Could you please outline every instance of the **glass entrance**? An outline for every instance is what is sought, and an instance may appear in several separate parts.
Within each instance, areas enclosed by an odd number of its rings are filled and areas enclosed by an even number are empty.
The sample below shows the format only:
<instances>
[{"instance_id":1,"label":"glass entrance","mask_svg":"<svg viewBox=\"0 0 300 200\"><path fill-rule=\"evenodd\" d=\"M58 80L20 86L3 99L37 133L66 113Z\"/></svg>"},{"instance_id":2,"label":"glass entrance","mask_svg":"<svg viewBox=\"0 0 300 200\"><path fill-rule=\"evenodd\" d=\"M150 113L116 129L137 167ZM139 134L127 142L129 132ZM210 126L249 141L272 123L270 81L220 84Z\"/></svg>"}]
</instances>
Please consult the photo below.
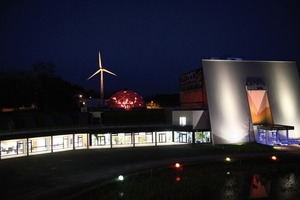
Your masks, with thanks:
<instances>
[{"instance_id":1,"label":"glass entrance","mask_svg":"<svg viewBox=\"0 0 300 200\"><path fill-rule=\"evenodd\" d=\"M183 133L185 134L181 133L179 135L179 142L183 143L187 143L187 134Z\"/></svg>"},{"instance_id":2,"label":"glass entrance","mask_svg":"<svg viewBox=\"0 0 300 200\"><path fill-rule=\"evenodd\" d=\"M77 136L77 147L82 147L83 145L83 137L80 135L81 136Z\"/></svg>"},{"instance_id":3,"label":"glass entrance","mask_svg":"<svg viewBox=\"0 0 300 200\"><path fill-rule=\"evenodd\" d=\"M160 133L159 136L159 143L165 143L166 141L166 134L164 133Z\"/></svg>"},{"instance_id":4,"label":"glass entrance","mask_svg":"<svg viewBox=\"0 0 300 200\"><path fill-rule=\"evenodd\" d=\"M98 136L97 139L97 145L100 146L104 146L105 144L105 136Z\"/></svg>"},{"instance_id":5,"label":"glass entrance","mask_svg":"<svg viewBox=\"0 0 300 200\"><path fill-rule=\"evenodd\" d=\"M17 144L17 154L23 154L24 152L24 145L23 141L18 141Z\"/></svg>"},{"instance_id":6,"label":"glass entrance","mask_svg":"<svg viewBox=\"0 0 300 200\"><path fill-rule=\"evenodd\" d=\"M33 152L32 141L33 140L29 140L28 143L28 150L31 154Z\"/></svg>"}]
</instances>

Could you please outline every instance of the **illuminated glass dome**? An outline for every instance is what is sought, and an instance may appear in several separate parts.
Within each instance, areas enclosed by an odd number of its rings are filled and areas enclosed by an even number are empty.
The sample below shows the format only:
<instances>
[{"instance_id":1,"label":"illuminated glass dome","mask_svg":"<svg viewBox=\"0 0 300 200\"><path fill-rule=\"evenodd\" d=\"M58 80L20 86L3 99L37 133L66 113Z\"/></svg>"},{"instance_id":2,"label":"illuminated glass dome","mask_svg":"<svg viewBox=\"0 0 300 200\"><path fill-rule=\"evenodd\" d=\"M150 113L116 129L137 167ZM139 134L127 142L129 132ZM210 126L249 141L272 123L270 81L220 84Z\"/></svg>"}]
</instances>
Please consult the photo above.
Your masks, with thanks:
<instances>
[{"instance_id":1,"label":"illuminated glass dome","mask_svg":"<svg viewBox=\"0 0 300 200\"><path fill-rule=\"evenodd\" d=\"M130 90L121 90L123 91L119 91L112 95L107 104L109 108L118 109L122 109L129 110L139 108L145 108L145 104L143 98L136 93Z\"/></svg>"}]
</instances>

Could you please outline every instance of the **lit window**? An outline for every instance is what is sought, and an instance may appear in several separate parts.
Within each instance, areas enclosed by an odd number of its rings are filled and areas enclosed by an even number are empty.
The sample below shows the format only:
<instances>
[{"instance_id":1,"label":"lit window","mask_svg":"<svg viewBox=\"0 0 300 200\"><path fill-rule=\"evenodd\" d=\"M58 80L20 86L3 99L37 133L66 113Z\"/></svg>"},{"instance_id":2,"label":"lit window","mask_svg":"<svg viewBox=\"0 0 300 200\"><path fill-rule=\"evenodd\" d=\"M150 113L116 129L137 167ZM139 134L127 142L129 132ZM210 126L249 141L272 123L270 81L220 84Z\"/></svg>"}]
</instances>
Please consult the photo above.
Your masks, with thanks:
<instances>
[{"instance_id":1,"label":"lit window","mask_svg":"<svg viewBox=\"0 0 300 200\"><path fill-rule=\"evenodd\" d=\"M181 126L185 126L186 124L186 117L179 117L179 125Z\"/></svg>"}]
</instances>

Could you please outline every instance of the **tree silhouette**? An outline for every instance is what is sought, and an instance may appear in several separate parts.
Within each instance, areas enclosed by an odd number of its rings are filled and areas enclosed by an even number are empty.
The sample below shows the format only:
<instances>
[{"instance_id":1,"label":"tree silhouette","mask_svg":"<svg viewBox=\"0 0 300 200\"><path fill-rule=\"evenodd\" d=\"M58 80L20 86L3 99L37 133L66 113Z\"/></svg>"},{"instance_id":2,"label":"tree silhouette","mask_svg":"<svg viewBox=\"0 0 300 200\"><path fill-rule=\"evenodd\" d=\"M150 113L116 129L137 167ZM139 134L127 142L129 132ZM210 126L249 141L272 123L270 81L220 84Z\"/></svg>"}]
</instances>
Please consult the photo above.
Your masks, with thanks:
<instances>
[{"instance_id":1,"label":"tree silhouette","mask_svg":"<svg viewBox=\"0 0 300 200\"><path fill-rule=\"evenodd\" d=\"M16 110L20 107L22 106L29 107L34 101L33 99L35 90L33 90L32 85L33 79L30 73L22 71L17 72L15 71L11 71L9 72L0 72L0 96L1 94L0 103L0 107L10 107Z\"/></svg>"},{"instance_id":2,"label":"tree silhouette","mask_svg":"<svg viewBox=\"0 0 300 200\"><path fill-rule=\"evenodd\" d=\"M23 106L26 107L30 107L35 104L39 110L47 112L56 111L74 111L79 109L76 97L78 93L85 92L83 88L77 85L73 85L70 83L55 75L55 65L51 60L46 63L40 62L33 65L32 71L12 71L0 72L0 108L12 108L15 110Z\"/></svg>"}]
</instances>

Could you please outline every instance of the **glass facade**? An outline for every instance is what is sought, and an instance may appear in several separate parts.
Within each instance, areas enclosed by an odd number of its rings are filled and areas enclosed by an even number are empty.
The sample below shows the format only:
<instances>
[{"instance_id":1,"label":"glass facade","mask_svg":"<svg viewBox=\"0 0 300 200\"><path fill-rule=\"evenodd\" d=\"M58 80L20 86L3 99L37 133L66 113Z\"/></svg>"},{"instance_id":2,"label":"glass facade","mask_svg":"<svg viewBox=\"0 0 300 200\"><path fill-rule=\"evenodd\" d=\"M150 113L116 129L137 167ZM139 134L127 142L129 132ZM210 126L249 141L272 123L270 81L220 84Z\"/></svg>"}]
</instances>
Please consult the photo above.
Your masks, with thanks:
<instances>
[{"instance_id":1,"label":"glass facade","mask_svg":"<svg viewBox=\"0 0 300 200\"><path fill-rule=\"evenodd\" d=\"M45 137L41 137L31 138L28 139L28 149L29 155L44 153L51 153L51 137L49 136Z\"/></svg>"},{"instance_id":2,"label":"glass facade","mask_svg":"<svg viewBox=\"0 0 300 200\"><path fill-rule=\"evenodd\" d=\"M174 142L183 143L192 143L192 132L181 132L175 131L174 134Z\"/></svg>"},{"instance_id":3,"label":"glass facade","mask_svg":"<svg viewBox=\"0 0 300 200\"><path fill-rule=\"evenodd\" d=\"M88 137L89 134L87 133L77 133L79 134L74 134L74 149L87 149L89 145L87 144L89 144Z\"/></svg>"},{"instance_id":4,"label":"glass facade","mask_svg":"<svg viewBox=\"0 0 300 200\"><path fill-rule=\"evenodd\" d=\"M71 134L69 135L65 135L53 136L53 152L68 150L72 150L73 148L73 135Z\"/></svg>"},{"instance_id":5,"label":"glass facade","mask_svg":"<svg viewBox=\"0 0 300 200\"><path fill-rule=\"evenodd\" d=\"M103 148L107 147L107 148L111 147L111 134L109 133L101 133L97 134L92 134L91 137L91 146L94 147L99 147Z\"/></svg>"},{"instance_id":6,"label":"glass facade","mask_svg":"<svg viewBox=\"0 0 300 200\"><path fill-rule=\"evenodd\" d=\"M122 147L126 146L128 147L133 146L133 140L132 133L115 133L117 134L112 134L112 146L115 147Z\"/></svg>"},{"instance_id":7,"label":"glass facade","mask_svg":"<svg viewBox=\"0 0 300 200\"><path fill-rule=\"evenodd\" d=\"M274 146L278 145L278 146L282 145L299 144L299 139L294 137L293 134L290 133L290 131L293 131L293 127L284 126L278 125L273 125L275 126L265 127L258 126L254 127L257 128L256 134L255 136L256 142L261 144Z\"/></svg>"},{"instance_id":8,"label":"glass facade","mask_svg":"<svg viewBox=\"0 0 300 200\"><path fill-rule=\"evenodd\" d=\"M135 146L153 146L155 144L153 132L136 132L135 134L134 132L134 136Z\"/></svg>"},{"instance_id":9,"label":"glass facade","mask_svg":"<svg viewBox=\"0 0 300 200\"><path fill-rule=\"evenodd\" d=\"M149 132L141 131L143 132L111 133L100 133L96 134L84 133L77 133L38 137L24 138L21 139L5 140L0 141L1 151L1 159L23 156L27 156L46 153L58 152L70 150L94 148L109 148L128 147L151 146L174 145L179 144L202 143L210 143L211 141L210 131L199 131L195 132L187 131L158 131L154 132L150 131Z\"/></svg>"},{"instance_id":10,"label":"glass facade","mask_svg":"<svg viewBox=\"0 0 300 200\"><path fill-rule=\"evenodd\" d=\"M199 144L202 143L209 143L211 142L211 138L210 131L196 131L195 134L195 143Z\"/></svg>"},{"instance_id":11,"label":"glass facade","mask_svg":"<svg viewBox=\"0 0 300 200\"><path fill-rule=\"evenodd\" d=\"M257 142L262 144L269 145L284 145L289 144L288 133L286 130L270 130L258 129L257 139L256 137Z\"/></svg>"},{"instance_id":12,"label":"glass facade","mask_svg":"<svg viewBox=\"0 0 300 200\"><path fill-rule=\"evenodd\" d=\"M15 140L7 140L1 141L0 146L1 144L1 158L12 157L25 156L27 155L27 151L26 144L27 139L19 139Z\"/></svg>"}]
</instances>

